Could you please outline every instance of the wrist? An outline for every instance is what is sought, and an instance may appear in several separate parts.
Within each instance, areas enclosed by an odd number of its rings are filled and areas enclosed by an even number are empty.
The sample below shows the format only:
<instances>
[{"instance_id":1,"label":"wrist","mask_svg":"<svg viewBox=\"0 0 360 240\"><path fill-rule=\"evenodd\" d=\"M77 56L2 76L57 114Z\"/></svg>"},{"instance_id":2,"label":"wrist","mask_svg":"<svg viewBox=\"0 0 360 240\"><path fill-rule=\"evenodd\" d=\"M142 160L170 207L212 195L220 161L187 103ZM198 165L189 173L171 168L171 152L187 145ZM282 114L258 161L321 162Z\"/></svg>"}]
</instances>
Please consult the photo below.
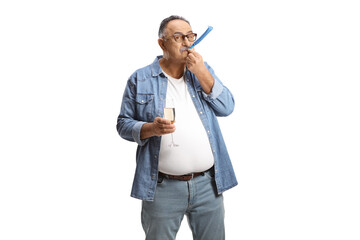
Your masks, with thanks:
<instances>
[{"instance_id":1,"label":"wrist","mask_svg":"<svg viewBox=\"0 0 360 240\"><path fill-rule=\"evenodd\" d=\"M155 126L155 125L153 122L148 124L150 124L150 132L151 136L157 136Z\"/></svg>"},{"instance_id":2,"label":"wrist","mask_svg":"<svg viewBox=\"0 0 360 240\"><path fill-rule=\"evenodd\" d=\"M142 139L150 138L151 137L156 136L155 132L155 128L154 123L145 123L142 128L141 130L140 137Z\"/></svg>"},{"instance_id":3,"label":"wrist","mask_svg":"<svg viewBox=\"0 0 360 240\"><path fill-rule=\"evenodd\" d=\"M206 74L207 70L208 71L205 65L206 64L202 64L202 65L195 69L194 69L193 73L196 77Z\"/></svg>"}]
</instances>

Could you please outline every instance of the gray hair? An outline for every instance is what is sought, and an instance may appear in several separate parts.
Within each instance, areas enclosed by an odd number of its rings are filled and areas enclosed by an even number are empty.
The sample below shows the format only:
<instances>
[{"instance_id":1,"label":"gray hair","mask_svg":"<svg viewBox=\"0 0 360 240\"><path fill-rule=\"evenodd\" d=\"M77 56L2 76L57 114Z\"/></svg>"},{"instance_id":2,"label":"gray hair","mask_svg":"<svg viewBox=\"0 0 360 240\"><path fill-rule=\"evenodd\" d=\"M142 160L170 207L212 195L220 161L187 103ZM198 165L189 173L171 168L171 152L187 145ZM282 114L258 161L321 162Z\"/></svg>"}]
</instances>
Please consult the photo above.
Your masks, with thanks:
<instances>
[{"instance_id":1,"label":"gray hair","mask_svg":"<svg viewBox=\"0 0 360 240\"><path fill-rule=\"evenodd\" d=\"M165 30L167 26L168 23L173 20L182 20L186 22L190 25L190 22L184 18L180 16L174 15L173 15L169 17L164 19L161 23L160 26L158 34L159 38L163 38L165 35Z\"/></svg>"}]
</instances>

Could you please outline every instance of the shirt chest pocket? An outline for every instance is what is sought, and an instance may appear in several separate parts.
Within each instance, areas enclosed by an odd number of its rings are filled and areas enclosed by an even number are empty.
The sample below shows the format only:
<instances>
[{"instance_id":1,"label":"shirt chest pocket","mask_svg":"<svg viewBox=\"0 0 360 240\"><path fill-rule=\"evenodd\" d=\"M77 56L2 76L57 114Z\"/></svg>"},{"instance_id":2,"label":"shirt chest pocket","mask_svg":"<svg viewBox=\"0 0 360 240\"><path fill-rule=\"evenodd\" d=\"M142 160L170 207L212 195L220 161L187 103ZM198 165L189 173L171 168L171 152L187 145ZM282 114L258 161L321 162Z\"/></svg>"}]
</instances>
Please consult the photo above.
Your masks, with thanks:
<instances>
[{"instance_id":1,"label":"shirt chest pocket","mask_svg":"<svg viewBox=\"0 0 360 240\"><path fill-rule=\"evenodd\" d=\"M141 121L153 122L153 114L155 103L154 98L154 94L142 94L140 93L136 95L136 105L137 119Z\"/></svg>"}]
</instances>

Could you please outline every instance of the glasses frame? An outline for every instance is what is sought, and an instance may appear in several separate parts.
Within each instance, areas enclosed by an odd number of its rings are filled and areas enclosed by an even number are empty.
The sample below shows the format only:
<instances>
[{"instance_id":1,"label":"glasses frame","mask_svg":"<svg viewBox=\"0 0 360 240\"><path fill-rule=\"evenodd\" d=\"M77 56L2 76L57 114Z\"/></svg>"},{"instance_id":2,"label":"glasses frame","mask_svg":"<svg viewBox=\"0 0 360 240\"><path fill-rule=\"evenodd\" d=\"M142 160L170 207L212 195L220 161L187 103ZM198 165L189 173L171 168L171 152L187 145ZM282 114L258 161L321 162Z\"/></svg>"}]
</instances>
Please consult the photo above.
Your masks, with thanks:
<instances>
[{"instance_id":1,"label":"glasses frame","mask_svg":"<svg viewBox=\"0 0 360 240\"><path fill-rule=\"evenodd\" d=\"M174 35L172 36L175 42L182 43L185 41L185 36L189 42L195 42L197 38L197 33L181 34L183 33L174 33L176 34L172 34ZM190 41L189 39L189 35L194 35L195 37L193 41ZM180 35L182 40L181 41L177 41L175 37L175 36L179 36Z\"/></svg>"}]
</instances>

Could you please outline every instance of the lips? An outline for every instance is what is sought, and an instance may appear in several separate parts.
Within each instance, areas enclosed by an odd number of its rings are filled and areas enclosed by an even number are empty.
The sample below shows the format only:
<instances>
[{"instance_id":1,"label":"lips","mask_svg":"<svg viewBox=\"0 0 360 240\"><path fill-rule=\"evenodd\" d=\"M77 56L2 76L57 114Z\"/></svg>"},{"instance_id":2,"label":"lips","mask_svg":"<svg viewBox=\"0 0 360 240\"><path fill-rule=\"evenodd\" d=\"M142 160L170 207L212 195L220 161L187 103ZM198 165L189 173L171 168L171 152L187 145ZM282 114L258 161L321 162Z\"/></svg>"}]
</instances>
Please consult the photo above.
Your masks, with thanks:
<instances>
[{"instance_id":1,"label":"lips","mask_svg":"<svg viewBox=\"0 0 360 240\"><path fill-rule=\"evenodd\" d=\"M187 47L183 47L180 49L180 53L184 53L182 52L187 51L188 48Z\"/></svg>"}]
</instances>

